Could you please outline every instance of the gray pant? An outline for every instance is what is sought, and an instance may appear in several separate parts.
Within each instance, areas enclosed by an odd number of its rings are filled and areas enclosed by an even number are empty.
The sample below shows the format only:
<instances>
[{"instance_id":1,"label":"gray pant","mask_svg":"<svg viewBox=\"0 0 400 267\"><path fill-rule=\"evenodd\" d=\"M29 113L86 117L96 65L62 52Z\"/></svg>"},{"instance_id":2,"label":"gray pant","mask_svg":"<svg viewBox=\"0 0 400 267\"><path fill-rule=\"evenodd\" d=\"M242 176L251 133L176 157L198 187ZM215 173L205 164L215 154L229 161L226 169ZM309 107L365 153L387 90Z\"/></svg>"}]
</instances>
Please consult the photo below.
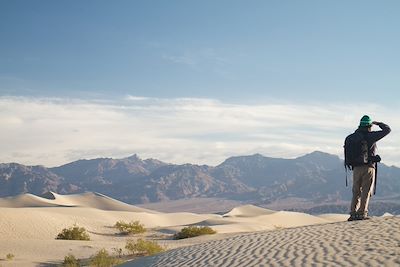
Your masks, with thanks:
<instances>
[{"instance_id":1,"label":"gray pant","mask_svg":"<svg viewBox=\"0 0 400 267\"><path fill-rule=\"evenodd\" d=\"M354 167L353 172L353 185L352 189L353 195L351 205L351 214L355 214L366 215L368 214L368 206L370 197L373 189L373 185L375 177L375 169L367 165L363 165L365 166L360 166Z\"/></svg>"}]
</instances>

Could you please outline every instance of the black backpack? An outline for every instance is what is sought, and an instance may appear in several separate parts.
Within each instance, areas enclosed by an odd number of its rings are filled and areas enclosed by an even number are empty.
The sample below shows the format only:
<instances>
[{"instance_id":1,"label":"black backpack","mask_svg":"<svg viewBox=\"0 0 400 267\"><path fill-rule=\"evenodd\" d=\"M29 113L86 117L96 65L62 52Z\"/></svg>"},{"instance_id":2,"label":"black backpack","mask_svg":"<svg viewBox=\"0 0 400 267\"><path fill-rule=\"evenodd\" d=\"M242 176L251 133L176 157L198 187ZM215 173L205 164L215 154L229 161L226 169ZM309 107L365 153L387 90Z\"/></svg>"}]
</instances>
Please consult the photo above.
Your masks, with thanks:
<instances>
[{"instance_id":1,"label":"black backpack","mask_svg":"<svg viewBox=\"0 0 400 267\"><path fill-rule=\"evenodd\" d=\"M357 131L346 137L344 146L345 168L352 170L354 166L359 166L364 165L369 163L369 148L366 133L361 132Z\"/></svg>"},{"instance_id":2,"label":"black backpack","mask_svg":"<svg viewBox=\"0 0 400 267\"><path fill-rule=\"evenodd\" d=\"M370 147L369 149L367 138L367 134L359 131L355 131L355 132L347 136L345 140L344 149L344 154L345 158L344 162L346 173L346 186L348 186L347 170L353 170L354 166L359 166L371 163L375 163L375 170L374 191L374 196L376 192L378 165L377 163L381 161L381 159L379 155L372 156L370 152Z\"/></svg>"}]
</instances>

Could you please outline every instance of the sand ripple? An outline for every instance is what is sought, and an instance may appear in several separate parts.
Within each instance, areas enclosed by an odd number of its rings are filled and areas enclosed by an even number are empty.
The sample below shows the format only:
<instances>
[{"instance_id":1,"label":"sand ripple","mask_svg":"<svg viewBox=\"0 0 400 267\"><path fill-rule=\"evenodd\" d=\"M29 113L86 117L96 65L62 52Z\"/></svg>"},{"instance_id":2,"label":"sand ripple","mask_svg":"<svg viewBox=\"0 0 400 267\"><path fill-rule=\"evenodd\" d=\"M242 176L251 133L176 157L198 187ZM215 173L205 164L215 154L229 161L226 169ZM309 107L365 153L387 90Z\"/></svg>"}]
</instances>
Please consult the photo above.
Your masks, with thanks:
<instances>
[{"instance_id":1,"label":"sand ripple","mask_svg":"<svg viewBox=\"0 0 400 267\"><path fill-rule=\"evenodd\" d=\"M164 267L169 266L173 267L184 266L230 266L319 266L400 266L400 217L387 217L385 218L375 218L368 221L354 222L346 222L309 226L271 231L244 234L221 240L212 241L197 245L173 250L153 257L144 258L124 265L133 267L144 266Z\"/></svg>"}]
</instances>

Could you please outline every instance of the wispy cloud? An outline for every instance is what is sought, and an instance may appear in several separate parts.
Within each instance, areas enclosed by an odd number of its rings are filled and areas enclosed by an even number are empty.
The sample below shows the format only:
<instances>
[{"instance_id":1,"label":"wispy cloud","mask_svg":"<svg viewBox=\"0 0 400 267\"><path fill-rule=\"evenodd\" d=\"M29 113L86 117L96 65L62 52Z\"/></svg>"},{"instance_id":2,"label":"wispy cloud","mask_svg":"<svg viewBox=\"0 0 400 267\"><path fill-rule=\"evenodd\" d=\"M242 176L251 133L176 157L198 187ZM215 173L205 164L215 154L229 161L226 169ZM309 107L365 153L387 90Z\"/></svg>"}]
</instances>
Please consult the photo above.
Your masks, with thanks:
<instances>
[{"instance_id":1,"label":"wispy cloud","mask_svg":"<svg viewBox=\"0 0 400 267\"><path fill-rule=\"evenodd\" d=\"M195 70L203 70L210 71L220 76L229 77L229 69L228 71L229 62L226 58L218 54L215 49L209 48L200 48L197 50L183 51L176 53L170 53L164 52L162 56L163 59L174 64L177 64L185 66Z\"/></svg>"},{"instance_id":2,"label":"wispy cloud","mask_svg":"<svg viewBox=\"0 0 400 267\"><path fill-rule=\"evenodd\" d=\"M150 98L137 96L127 95L125 98L126 100L131 101L142 101L147 100Z\"/></svg>"},{"instance_id":3,"label":"wispy cloud","mask_svg":"<svg viewBox=\"0 0 400 267\"><path fill-rule=\"evenodd\" d=\"M145 158L151 157L174 163L218 164L228 156L258 153L270 156L287 157L295 157L316 150L320 150L342 156L343 138L355 129L359 119L364 113L368 113L378 120L383 120L395 128L400 127L398 120L392 112L376 105L350 106L335 105L277 104L249 105L231 104L212 99L183 98L165 99L128 96L119 102L114 102L16 97L0 97L0 123L2 127L0 134L1 145L0 162L18 162L26 164L42 164L53 166L82 158L107 157L123 157L136 153ZM400 165L400 150L396 141L399 137L394 131L389 137L380 141L379 147L385 163Z\"/></svg>"},{"instance_id":4,"label":"wispy cloud","mask_svg":"<svg viewBox=\"0 0 400 267\"><path fill-rule=\"evenodd\" d=\"M189 55L183 55L179 56L167 55L165 54L161 57L165 60L169 61L173 63L186 65L190 66L194 66L198 64L198 63L194 57Z\"/></svg>"}]
</instances>

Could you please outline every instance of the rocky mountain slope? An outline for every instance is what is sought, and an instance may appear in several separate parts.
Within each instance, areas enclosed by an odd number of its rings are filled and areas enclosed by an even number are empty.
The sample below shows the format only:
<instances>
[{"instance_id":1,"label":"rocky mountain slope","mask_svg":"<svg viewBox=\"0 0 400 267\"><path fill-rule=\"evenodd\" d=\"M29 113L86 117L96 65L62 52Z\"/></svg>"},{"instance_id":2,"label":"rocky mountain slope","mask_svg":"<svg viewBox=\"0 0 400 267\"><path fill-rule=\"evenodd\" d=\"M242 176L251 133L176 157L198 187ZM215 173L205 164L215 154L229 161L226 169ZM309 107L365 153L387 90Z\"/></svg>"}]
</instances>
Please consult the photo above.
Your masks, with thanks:
<instances>
[{"instance_id":1,"label":"rocky mountain slope","mask_svg":"<svg viewBox=\"0 0 400 267\"><path fill-rule=\"evenodd\" d=\"M218 197L262 203L269 203L279 199L292 198L299 198L320 203L330 203L350 199L351 187L345 187L345 173L342 160L336 156L321 152L314 152L294 159L285 159L265 157L259 154L248 156L231 157L217 166L187 164L179 165L165 163L154 159L141 160L137 155L122 159L101 158L88 160L80 160L55 168L46 168L42 166L26 166L14 163L0 164L0 197L10 196L23 193L41 194L50 191L63 194L93 191L105 194L128 203L142 203L201 197ZM379 171L377 196L384 197L398 203L400 188L400 169L396 167L390 167L380 164Z\"/></svg>"}]
</instances>

